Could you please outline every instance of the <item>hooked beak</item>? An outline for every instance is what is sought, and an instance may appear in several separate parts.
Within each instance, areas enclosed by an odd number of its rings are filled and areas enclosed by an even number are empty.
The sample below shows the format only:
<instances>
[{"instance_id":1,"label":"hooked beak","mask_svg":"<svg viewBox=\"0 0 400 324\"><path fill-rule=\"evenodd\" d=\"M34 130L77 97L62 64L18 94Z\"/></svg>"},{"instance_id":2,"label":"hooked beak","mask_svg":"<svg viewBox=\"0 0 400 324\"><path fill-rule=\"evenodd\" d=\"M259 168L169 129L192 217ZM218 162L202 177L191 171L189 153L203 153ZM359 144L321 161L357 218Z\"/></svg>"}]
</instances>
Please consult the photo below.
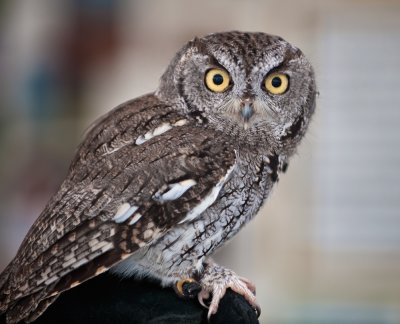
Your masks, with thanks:
<instances>
[{"instance_id":1,"label":"hooked beak","mask_svg":"<svg viewBox=\"0 0 400 324\"><path fill-rule=\"evenodd\" d=\"M241 114L243 118L245 123L247 123L253 115L254 113L253 101L250 99L245 99L241 104Z\"/></svg>"}]
</instances>

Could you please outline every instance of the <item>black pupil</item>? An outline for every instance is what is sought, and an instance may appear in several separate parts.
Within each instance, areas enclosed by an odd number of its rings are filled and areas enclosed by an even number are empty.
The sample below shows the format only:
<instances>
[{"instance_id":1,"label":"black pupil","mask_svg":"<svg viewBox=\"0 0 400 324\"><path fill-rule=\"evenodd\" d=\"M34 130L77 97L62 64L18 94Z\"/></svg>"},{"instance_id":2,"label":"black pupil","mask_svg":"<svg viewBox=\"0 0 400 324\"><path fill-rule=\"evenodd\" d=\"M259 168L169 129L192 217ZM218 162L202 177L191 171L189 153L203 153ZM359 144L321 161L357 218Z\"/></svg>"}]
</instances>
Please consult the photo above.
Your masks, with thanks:
<instances>
[{"instance_id":1,"label":"black pupil","mask_svg":"<svg viewBox=\"0 0 400 324\"><path fill-rule=\"evenodd\" d=\"M274 77L271 82L272 86L276 88L280 87L282 83L282 81L280 77Z\"/></svg>"},{"instance_id":2,"label":"black pupil","mask_svg":"<svg viewBox=\"0 0 400 324\"><path fill-rule=\"evenodd\" d=\"M215 74L213 77L213 83L216 85L220 85L222 84L224 80L222 75L218 74Z\"/></svg>"}]
</instances>

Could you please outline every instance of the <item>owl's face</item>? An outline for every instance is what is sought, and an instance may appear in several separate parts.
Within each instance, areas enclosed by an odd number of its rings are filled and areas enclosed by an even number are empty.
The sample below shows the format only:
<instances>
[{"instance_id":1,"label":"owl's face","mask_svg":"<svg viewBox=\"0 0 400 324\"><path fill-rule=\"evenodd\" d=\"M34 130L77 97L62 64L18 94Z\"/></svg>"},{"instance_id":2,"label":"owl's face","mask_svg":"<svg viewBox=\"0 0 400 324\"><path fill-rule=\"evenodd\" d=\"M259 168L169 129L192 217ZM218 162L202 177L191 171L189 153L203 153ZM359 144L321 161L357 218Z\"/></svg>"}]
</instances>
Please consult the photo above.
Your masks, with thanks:
<instances>
[{"instance_id":1,"label":"owl's face","mask_svg":"<svg viewBox=\"0 0 400 324\"><path fill-rule=\"evenodd\" d=\"M196 39L188 43L177 55L162 79L158 94L180 103L186 113L197 118L199 122L208 123L230 135L246 140L265 142L276 149L295 146L304 133L314 109L316 91L313 72L311 66L300 50L278 37L260 33L227 32L227 33L212 34L200 39Z\"/></svg>"}]
</instances>

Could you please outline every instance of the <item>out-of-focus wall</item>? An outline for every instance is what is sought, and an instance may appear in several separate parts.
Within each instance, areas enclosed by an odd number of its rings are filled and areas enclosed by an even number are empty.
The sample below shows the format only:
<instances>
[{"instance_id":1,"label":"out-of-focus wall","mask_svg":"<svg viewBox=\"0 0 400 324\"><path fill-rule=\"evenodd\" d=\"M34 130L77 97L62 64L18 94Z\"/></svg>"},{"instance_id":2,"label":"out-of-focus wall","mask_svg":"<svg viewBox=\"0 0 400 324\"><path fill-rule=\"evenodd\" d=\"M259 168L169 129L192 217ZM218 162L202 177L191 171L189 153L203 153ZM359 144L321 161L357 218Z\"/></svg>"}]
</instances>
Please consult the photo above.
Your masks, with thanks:
<instances>
[{"instance_id":1,"label":"out-of-focus wall","mask_svg":"<svg viewBox=\"0 0 400 324\"><path fill-rule=\"evenodd\" d=\"M227 246L217 253L216 259L257 283L257 296L263 309L261 323L400 323L400 144L400 78L400 1L319 1L315 0L283 1L240 0L198 1L173 0L169 1L63 1L42 0L34 1L14 0L0 2L0 67L2 76L0 86L0 270L11 260L28 229L65 176L76 147L89 124L102 114L124 101L154 90L161 74L176 51L190 38L211 32L234 29L278 34L302 49L315 66L320 93L316 115L308 134L268 202L256 219Z\"/></svg>"}]
</instances>

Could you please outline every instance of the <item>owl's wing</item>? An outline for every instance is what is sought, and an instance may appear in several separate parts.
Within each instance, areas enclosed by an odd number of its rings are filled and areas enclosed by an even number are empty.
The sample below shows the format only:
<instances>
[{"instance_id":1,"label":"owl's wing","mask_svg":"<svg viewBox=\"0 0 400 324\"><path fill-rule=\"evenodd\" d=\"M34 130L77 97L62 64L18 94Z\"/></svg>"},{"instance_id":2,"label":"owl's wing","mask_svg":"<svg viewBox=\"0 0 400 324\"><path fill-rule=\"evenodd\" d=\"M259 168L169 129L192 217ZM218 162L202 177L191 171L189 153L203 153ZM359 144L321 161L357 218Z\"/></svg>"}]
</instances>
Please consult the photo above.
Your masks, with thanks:
<instances>
[{"instance_id":1,"label":"owl's wing","mask_svg":"<svg viewBox=\"0 0 400 324\"><path fill-rule=\"evenodd\" d=\"M146 96L116 109L94 126L79 149L70 169L69 175L30 230L13 262L13 276L8 282L8 286L2 289L1 301L12 306L14 314L20 318L26 317L42 300L47 299L88 279L103 272L135 251L163 235L169 229L199 215L214 202L234 167L236 158L234 148L214 131L198 127L178 114L170 107L163 105L152 96Z\"/></svg>"}]
</instances>

